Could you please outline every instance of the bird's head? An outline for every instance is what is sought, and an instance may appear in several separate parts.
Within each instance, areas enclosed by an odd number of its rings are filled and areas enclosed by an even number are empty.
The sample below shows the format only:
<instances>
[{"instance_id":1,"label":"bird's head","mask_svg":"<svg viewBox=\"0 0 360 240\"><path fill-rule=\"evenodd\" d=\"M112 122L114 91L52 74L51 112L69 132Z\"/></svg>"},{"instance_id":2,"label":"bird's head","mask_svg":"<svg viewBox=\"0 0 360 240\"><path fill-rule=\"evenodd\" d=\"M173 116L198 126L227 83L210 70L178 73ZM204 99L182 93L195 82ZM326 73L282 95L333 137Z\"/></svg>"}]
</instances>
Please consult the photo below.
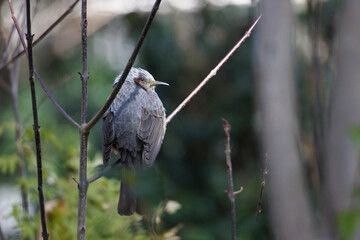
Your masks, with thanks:
<instances>
[{"instance_id":1,"label":"bird's head","mask_svg":"<svg viewBox=\"0 0 360 240\"><path fill-rule=\"evenodd\" d=\"M143 69L139 68L133 68L131 71L132 74L129 74L129 75L135 83L146 91L150 89L154 89L156 86L161 85L168 86L170 85L164 82L158 81L157 82L154 78L149 72Z\"/></svg>"}]
</instances>

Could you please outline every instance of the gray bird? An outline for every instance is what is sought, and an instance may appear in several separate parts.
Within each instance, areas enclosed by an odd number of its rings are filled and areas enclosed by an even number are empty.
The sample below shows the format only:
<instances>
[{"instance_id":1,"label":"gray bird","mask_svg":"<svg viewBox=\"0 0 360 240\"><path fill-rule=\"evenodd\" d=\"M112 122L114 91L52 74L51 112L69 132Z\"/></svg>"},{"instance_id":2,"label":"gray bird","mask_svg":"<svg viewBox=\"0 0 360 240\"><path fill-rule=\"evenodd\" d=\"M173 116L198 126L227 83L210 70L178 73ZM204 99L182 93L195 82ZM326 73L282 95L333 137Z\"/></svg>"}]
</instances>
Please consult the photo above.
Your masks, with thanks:
<instances>
[{"instance_id":1,"label":"gray bird","mask_svg":"<svg viewBox=\"0 0 360 240\"><path fill-rule=\"evenodd\" d=\"M131 215L135 212L142 214L141 206L137 200L137 195L131 188L129 181L129 175L143 168L143 162L150 167L153 164L162 144L166 128L166 119L165 110L161 101L155 91L155 86L160 85L168 85L167 83L156 81L149 72L140 68L132 68L129 73L122 87L111 105L103 117L103 125L102 129L103 143L103 160L105 165L109 163L111 149L120 155L119 161L121 162L123 170L121 180L120 194L117 211L121 215ZM115 80L113 86L114 87L121 77L121 73Z\"/></svg>"}]
</instances>

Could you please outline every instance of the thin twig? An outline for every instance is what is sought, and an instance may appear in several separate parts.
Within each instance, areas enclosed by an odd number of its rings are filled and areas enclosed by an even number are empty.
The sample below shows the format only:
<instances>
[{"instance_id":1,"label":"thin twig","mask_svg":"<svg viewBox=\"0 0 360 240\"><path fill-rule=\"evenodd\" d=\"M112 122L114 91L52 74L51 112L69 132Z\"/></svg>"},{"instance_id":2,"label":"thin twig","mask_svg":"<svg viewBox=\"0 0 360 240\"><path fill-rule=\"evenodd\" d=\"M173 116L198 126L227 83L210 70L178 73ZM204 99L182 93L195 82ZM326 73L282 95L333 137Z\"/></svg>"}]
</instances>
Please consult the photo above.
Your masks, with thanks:
<instances>
[{"instance_id":1,"label":"thin twig","mask_svg":"<svg viewBox=\"0 0 360 240\"><path fill-rule=\"evenodd\" d=\"M266 175L268 174L267 163L268 155L269 154L265 153L264 170L263 168L262 175L262 179L260 192L258 201L257 205L256 214L256 222L258 218L258 215L262 213L262 204L263 194L266 182Z\"/></svg>"},{"instance_id":2,"label":"thin twig","mask_svg":"<svg viewBox=\"0 0 360 240\"><path fill-rule=\"evenodd\" d=\"M14 24L11 29L10 33L5 44L2 55L0 62L0 66L2 66L6 60L9 54L8 53L8 49L10 45L11 39L13 35L15 28ZM19 18L23 8L24 4L22 4L20 10L19 9L19 14L18 18ZM5 41L5 36L4 39Z\"/></svg>"},{"instance_id":3,"label":"thin twig","mask_svg":"<svg viewBox=\"0 0 360 240\"><path fill-rule=\"evenodd\" d=\"M67 113L56 101L47 88L45 84L42 80L39 73L37 71L35 67L34 69L34 73L37 79L44 91L51 101L56 107L63 116L71 122L69 123L71 123L79 129L80 129L80 125L69 115Z\"/></svg>"},{"instance_id":4,"label":"thin twig","mask_svg":"<svg viewBox=\"0 0 360 240\"><path fill-rule=\"evenodd\" d=\"M43 189L42 161L41 150L40 133L39 131L40 127L38 121L38 115L36 101L36 96L34 80L34 71L32 50L32 46L33 36L31 31L31 27L30 0L26 0L26 8L27 30L26 38L27 40L28 62L29 68L29 79L31 92L33 115L33 120L34 124L33 127L35 138L37 167L38 190L40 213L42 229L42 235L43 239L48 240L49 236L47 229L46 219L45 212L45 207ZM11 3L11 0L8 1Z\"/></svg>"},{"instance_id":5,"label":"thin twig","mask_svg":"<svg viewBox=\"0 0 360 240\"><path fill-rule=\"evenodd\" d=\"M65 76L65 77L56 82L49 87L49 89L50 91L55 89L59 86L61 85L65 82L70 80L71 78L69 76ZM44 102L45 100L49 98L48 95L45 94L39 99L37 104L39 109ZM29 113L24 119L25 124L30 119L31 115L31 113ZM79 128L80 126L73 123L75 126Z\"/></svg>"},{"instance_id":6,"label":"thin twig","mask_svg":"<svg viewBox=\"0 0 360 240\"><path fill-rule=\"evenodd\" d=\"M59 23L65 19L65 17L71 13L73 9L79 1L80 0L75 0L61 16L52 24L33 42L33 46L35 46L52 31ZM25 50L22 50L22 51L18 53L5 63L2 61L0 64L0 70L5 67L18 58L25 53L26 53Z\"/></svg>"},{"instance_id":7,"label":"thin twig","mask_svg":"<svg viewBox=\"0 0 360 240\"><path fill-rule=\"evenodd\" d=\"M157 0L154 4L149 16L140 36L131 56L129 59L127 64L117 84L114 88L112 92L105 103L92 119L88 122L84 128L89 131L100 119L109 107L115 98L126 78L136 58L144 40L146 36L154 18L161 2L161 0Z\"/></svg>"},{"instance_id":8,"label":"thin twig","mask_svg":"<svg viewBox=\"0 0 360 240\"><path fill-rule=\"evenodd\" d=\"M232 169L231 156L230 136L230 132L231 126L227 120L223 118L222 119L223 123L224 121L223 127L225 134L225 145L224 152L226 157L226 161L228 180L228 184L229 190L227 191L226 192L229 198L230 203L231 221L231 230L232 240L236 240L236 214L235 201L235 197L233 183Z\"/></svg>"},{"instance_id":9,"label":"thin twig","mask_svg":"<svg viewBox=\"0 0 360 240\"><path fill-rule=\"evenodd\" d=\"M239 41L229 52L217 65L214 69L212 69L208 75L206 77L185 99L181 104L179 104L177 108L167 117L166 122L167 123L169 123L176 114L183 108L184 108L187 103L200 91L203 86L205 86L210 79L215 76L218 71L222 66L232 55L240 46L250 35L253 29L260 19L261 17L260 15L257 19L249 29L243 36Z\"/></svg>"}]
</instances>

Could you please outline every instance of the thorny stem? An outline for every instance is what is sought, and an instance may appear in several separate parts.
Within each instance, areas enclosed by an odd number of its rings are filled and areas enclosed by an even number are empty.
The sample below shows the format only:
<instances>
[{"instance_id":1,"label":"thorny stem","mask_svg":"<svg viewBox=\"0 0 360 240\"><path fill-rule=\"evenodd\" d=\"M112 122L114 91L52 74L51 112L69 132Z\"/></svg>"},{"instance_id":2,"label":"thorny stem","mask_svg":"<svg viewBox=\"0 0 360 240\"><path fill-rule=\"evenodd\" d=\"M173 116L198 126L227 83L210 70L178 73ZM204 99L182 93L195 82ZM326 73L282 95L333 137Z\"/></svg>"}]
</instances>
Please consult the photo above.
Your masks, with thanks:
<instances>
[{"instance_id":1,"label":"thorny stem","mask_svg":"<svg viewBox=\"0 0 360 240\"><path fill-rule=\"evenodd\" d=\"M230 136L230 132L231 126L227 120L223 118L222 119L223 123L224 121L223 127L225 134L225 146L224 151L226 158L227 173L228 177L228 182L229 190L227 191L226 192L229 198L230 203L231 219L231 230L232 240L236 240L236 216L235 201L235 197L233 183L232 169L231 156Z\"/></svg>"},{"instance_id":2,"label":"thorny stem","mask_svg":"<svg viewBox=\"0 0 360 240\"><path fill-rule=\"evenodd\" d=\"M144 27L136 45L130 58L129 59L127 64L117 84L114 88L112 92L103 106L96 114L84 127L85 130L89 131L100 119L112 103L123 84L136 58L141 47L150 27L159 7L161 0L156 0L151 11L146 23Z\"/></svg>"},{"instance_id":3,"label":"thorny stem","mask_svg":"<svg viewBox=\"0 0 360 240\"><path fill-rule=\"evenodd\" d=\"M65 17L71 13L73 9L79 1L80 0L75 0L63 14L40 35L33 43L33 46L35 46L53 30ZM0 64L0 70L5 67L7 66L18 58L26 52L27 51L23 50L22 51L18 53L9 60L6 62L1 61Z\"/></svg>"},{"instance_id":4,"label":"thorny stem","mask_svg":"<svg viewBox=\"0 0 360 240\"><path fill-rule=\"evenodd\" d=\"M42 230L42 235L43 239L48 240L49 236L47 229L45 213L45 207L43 189L42 161L41 156L41 150L40 133L39 131L40 127L38 121L38 117L36 101L36 96L34 80L34 72L32 50L32 46L33 36L31 30L30 0L26 0L26 5L27 27L27 34L26 34L28 54L29 76L30 86L32 99L33 121L34 123L33 128L35 137L36 151L37 166L38 186L39 203L41 220Z\"/></svg>"},{"instance_id":5,"label":"thorny stem","mask_svg":"<svg viewBox=\"0 0 360 240\"><path fill-rule=\"evenodd\" d=\"M257 19L249 29L238 42L228 53L217 65L215 68L210 71L210 72L202 82L185 98L181 104L179 104L177 108L168 116L166 120L166 124L168 124L177 113L183 108L184 108L187 103L200 91L202 87L206 85L209 80L216 75L217 72L223 65L232 55L240 46L250 35L253 29L260 19L261 17L260 15Z\"/></svg>"}]
</instances>

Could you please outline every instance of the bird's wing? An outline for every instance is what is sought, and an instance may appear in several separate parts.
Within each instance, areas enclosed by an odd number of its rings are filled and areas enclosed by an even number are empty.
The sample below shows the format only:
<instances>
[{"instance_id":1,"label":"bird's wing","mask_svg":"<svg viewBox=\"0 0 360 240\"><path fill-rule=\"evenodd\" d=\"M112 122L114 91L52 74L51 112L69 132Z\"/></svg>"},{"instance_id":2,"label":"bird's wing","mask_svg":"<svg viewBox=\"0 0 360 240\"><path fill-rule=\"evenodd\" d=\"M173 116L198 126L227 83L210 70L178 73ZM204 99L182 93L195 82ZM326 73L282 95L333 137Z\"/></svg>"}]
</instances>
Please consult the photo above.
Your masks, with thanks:
<instances>
[{"instance_id":1,"label":"bird's wing","mask_svg":"<svg viewBox=\"0 0 360 240\"><path fill-rule=\"evenodd\" d=\"M165 131L165 110L162 106L156 109L151 109L142 108L141 118L140 121L140 125L137 134L139 139L144 142L144 151L143 151L145 163L150 166L154 163L156 157L159 151L164 137Z\"/></svg>"},{"instance_id":2,"label":"bird's wing","mask_svg":"<svg viewBox=\"0 0 360 240\"><path fill-rule=\"evenodd\" d=\"M103 142L102 150L103 156L103 163L106 164L108 163L110 159L110 155L112 146L115 136L114 127L114 122L113 124L114 118L114 113L111 111L107 111L109 112L106 112L103 118L102 134Z\"/></svg>"}]
</instances>

